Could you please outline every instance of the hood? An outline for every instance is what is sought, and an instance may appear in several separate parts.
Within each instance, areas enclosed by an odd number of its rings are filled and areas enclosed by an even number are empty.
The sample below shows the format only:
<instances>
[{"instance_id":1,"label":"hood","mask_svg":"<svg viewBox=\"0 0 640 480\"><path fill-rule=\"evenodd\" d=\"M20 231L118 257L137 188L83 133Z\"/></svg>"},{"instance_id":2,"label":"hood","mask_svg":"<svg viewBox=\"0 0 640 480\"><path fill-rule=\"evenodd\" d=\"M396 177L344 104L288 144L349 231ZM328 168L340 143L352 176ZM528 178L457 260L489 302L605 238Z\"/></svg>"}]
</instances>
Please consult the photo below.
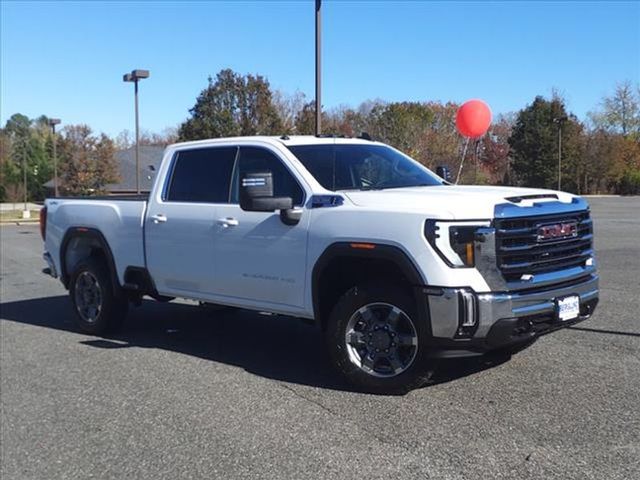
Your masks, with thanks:
<instances>
[{"instance_id":1,"label":"hood","mask_svg":"<svg viewBox=\"0 0 640 480\"><path fill-rule=\"evenodd\" d=\"M443 185L441 186L414 187L380 190L356 191L341 192L357 206L394 211L414 211L426 214L432 218L453 219L457 220L470 219L490 219L494 217L494 209L497 204L510 204L528 208L534 203L557 201L564 203L571 203L574 196L567 193L541 189L510 187L478 186L463 186Z\"/></svg>"}]
</instances>

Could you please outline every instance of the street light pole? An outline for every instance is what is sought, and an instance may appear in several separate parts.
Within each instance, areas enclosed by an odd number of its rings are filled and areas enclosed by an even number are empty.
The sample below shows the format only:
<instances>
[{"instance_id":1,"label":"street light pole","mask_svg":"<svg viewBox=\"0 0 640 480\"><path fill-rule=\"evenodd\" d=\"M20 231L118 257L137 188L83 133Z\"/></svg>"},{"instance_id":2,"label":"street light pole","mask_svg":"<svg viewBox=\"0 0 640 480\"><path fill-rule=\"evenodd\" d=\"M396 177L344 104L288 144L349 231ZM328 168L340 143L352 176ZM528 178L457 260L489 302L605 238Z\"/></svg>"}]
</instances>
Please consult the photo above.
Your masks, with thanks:
<instances>
[{"instance_id":1,"label":"street light pole","mask_svg":"<svg viewBox=\"0 0 640 480\"><path fill-rule=\"evenodd\" d=\"M320 136L321 132L321 0L316 0L315 3L315 107L316 119L315 134Z\"/></svg>"},{"instance_id":2,"label":"street light pole","mask_svg":"<svg viewBox=\"0 0 640 480\"><path fill-rule=\"evenodd\" d=\"M53 146L53 156L54 178L54 193L55 197L59 197L59 188L57 166L57 157L56 125L61 123L61 119L49 118L49 124L52 128Z\"/></svg>"},{"instance_id":3,"label":"street light pole","mask_svg":"<svg viewBox=\"0 0 640 480\"><path fill-rule=\"evenodd\" d=\"M135 150L136 176L136 192L140 195L140 175L139 152L139 119L138 96L138 81L149 77L149 71L147 70L136 69L131 72L123 75L123 81L128 82L133 82L134 84L135 121L135 135L136 139Z\"/></svg>"},{"instance_id":4,"label":"street light pole","mask_svg":"<svg viewBox=\"0 0 640 480\"><path fill-rule=\"evenodd\" d=\"M23 171L23 179L24 201L23 218L26 219L30 217L30 213L27 207L27 156L26 143L22 149Z\"/></svg>"},{"instance_id":5,"label":"street light pole","mask_svg":"<svg viewBox=\"0 0 640 480\"><path fill-rule=\"evenodd\" d=\"M554 123L557 123L558 127L558 190L561 190L561 176L562 154L562 123L566 121L569 118L565 115L559 117L555 117L553 120Z\"/></svg>"},{"instance_id":6,"label":"street light pole","mask_svg":"<svg viewBox=\"0 0 640 480\"><path fill-rule=\"evenodd\" d=\"M140 182L139 178L140 174L139 155L139 113L138 90L138 80L136 77L134 84L135 120L135 151L136 173L136 193L140 195Z\"/></svg>"},{"instance_id":7,"label":"street light pole","mask_svg":"<svg viewBox=\"0 0 640 480\"><path fill-rule=\"evenodd\" d=\"M562 128L561 123L559 123L558 128L558 189L560 192L561 188L561 173L562 151Z\"/></svg>"}]
</instances>

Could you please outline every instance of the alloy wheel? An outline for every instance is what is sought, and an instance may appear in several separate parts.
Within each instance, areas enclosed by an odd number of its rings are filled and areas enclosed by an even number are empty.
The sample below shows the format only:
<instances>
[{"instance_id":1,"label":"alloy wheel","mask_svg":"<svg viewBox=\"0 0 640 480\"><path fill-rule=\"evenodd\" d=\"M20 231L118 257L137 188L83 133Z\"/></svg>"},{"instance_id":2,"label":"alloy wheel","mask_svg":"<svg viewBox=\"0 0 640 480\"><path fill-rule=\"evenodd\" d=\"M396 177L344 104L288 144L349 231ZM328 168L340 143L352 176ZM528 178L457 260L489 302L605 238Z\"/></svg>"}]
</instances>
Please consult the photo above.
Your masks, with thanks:
<instances>
[{"instance_id":1,"label":"alloy wheel","mask_svg":"<svg viewBox=\"0 0 640 480\"><path fill-rule=\"evenodd\" d=\"M78 275L75 284L75 298L76 308L81 318L87 322L92 323L96 322L100 314L102 307L102 292L97 278L90 271L84 271Z\"/></svg>"},{"instance_id":2,"label":"alloy wheel","mask_svg":"<svg viewBox=\"0 0 640 480\"><path fill-rule=\"evenodd\" d=\"M406 371L412 364L416 356L418 348L418 338L416 329L410 317L398 307L387 303L370 303L360 308L352 315L347 324L345 339L349 360L360 369L370 375L378 377L394 377Z\"/></svg>"}]
</instances>

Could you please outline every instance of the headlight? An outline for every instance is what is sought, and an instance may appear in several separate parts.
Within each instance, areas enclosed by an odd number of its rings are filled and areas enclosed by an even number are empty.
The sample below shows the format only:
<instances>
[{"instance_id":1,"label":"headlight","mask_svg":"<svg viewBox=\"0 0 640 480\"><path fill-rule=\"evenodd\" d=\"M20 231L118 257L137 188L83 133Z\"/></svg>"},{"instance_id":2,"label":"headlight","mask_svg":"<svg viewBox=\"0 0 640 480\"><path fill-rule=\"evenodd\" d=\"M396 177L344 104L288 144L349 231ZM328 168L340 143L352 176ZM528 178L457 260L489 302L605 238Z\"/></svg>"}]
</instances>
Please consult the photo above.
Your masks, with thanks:
<instances>
[{"instance_id":1,"label":"headlight","mask_svg":"<svg viewBox=\"0 0 640 480\"><path fill-rule=\"evenodd\" d=\"M428 220L425 225L425 236L430 244L449 266L456 268L471 268L475 266L475 258L480 246L476 239L476 233L478 229L489 226L490 221L482 222L475 221L470 222L442 221Z\"/></svg>"}]
</instances>

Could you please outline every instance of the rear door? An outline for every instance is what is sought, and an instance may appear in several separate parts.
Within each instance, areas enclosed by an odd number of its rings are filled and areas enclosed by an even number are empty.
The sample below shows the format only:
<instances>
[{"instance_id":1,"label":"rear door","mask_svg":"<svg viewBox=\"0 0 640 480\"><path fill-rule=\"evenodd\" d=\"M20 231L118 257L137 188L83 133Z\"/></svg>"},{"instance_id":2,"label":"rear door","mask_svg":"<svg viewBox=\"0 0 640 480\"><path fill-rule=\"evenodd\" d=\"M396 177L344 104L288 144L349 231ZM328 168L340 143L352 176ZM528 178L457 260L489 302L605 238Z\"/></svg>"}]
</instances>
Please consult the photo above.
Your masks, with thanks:
<instances>
[{"instance_id":1,"label":"rear door","mask_svg":"<svg viewBox=\"0 0 640 480\"><path fill-rule=\"evenodd\" d=\"M213 243L219 229L217 209L220 204L225 204L229 201L231 177L238 150L235 146L193 148L179 151L174 156L161 197L150 201L145 226L146 252L147 265L160 293L173 296L199 297L213 290L215 270Z\"/></svg>"}]
</instances>

